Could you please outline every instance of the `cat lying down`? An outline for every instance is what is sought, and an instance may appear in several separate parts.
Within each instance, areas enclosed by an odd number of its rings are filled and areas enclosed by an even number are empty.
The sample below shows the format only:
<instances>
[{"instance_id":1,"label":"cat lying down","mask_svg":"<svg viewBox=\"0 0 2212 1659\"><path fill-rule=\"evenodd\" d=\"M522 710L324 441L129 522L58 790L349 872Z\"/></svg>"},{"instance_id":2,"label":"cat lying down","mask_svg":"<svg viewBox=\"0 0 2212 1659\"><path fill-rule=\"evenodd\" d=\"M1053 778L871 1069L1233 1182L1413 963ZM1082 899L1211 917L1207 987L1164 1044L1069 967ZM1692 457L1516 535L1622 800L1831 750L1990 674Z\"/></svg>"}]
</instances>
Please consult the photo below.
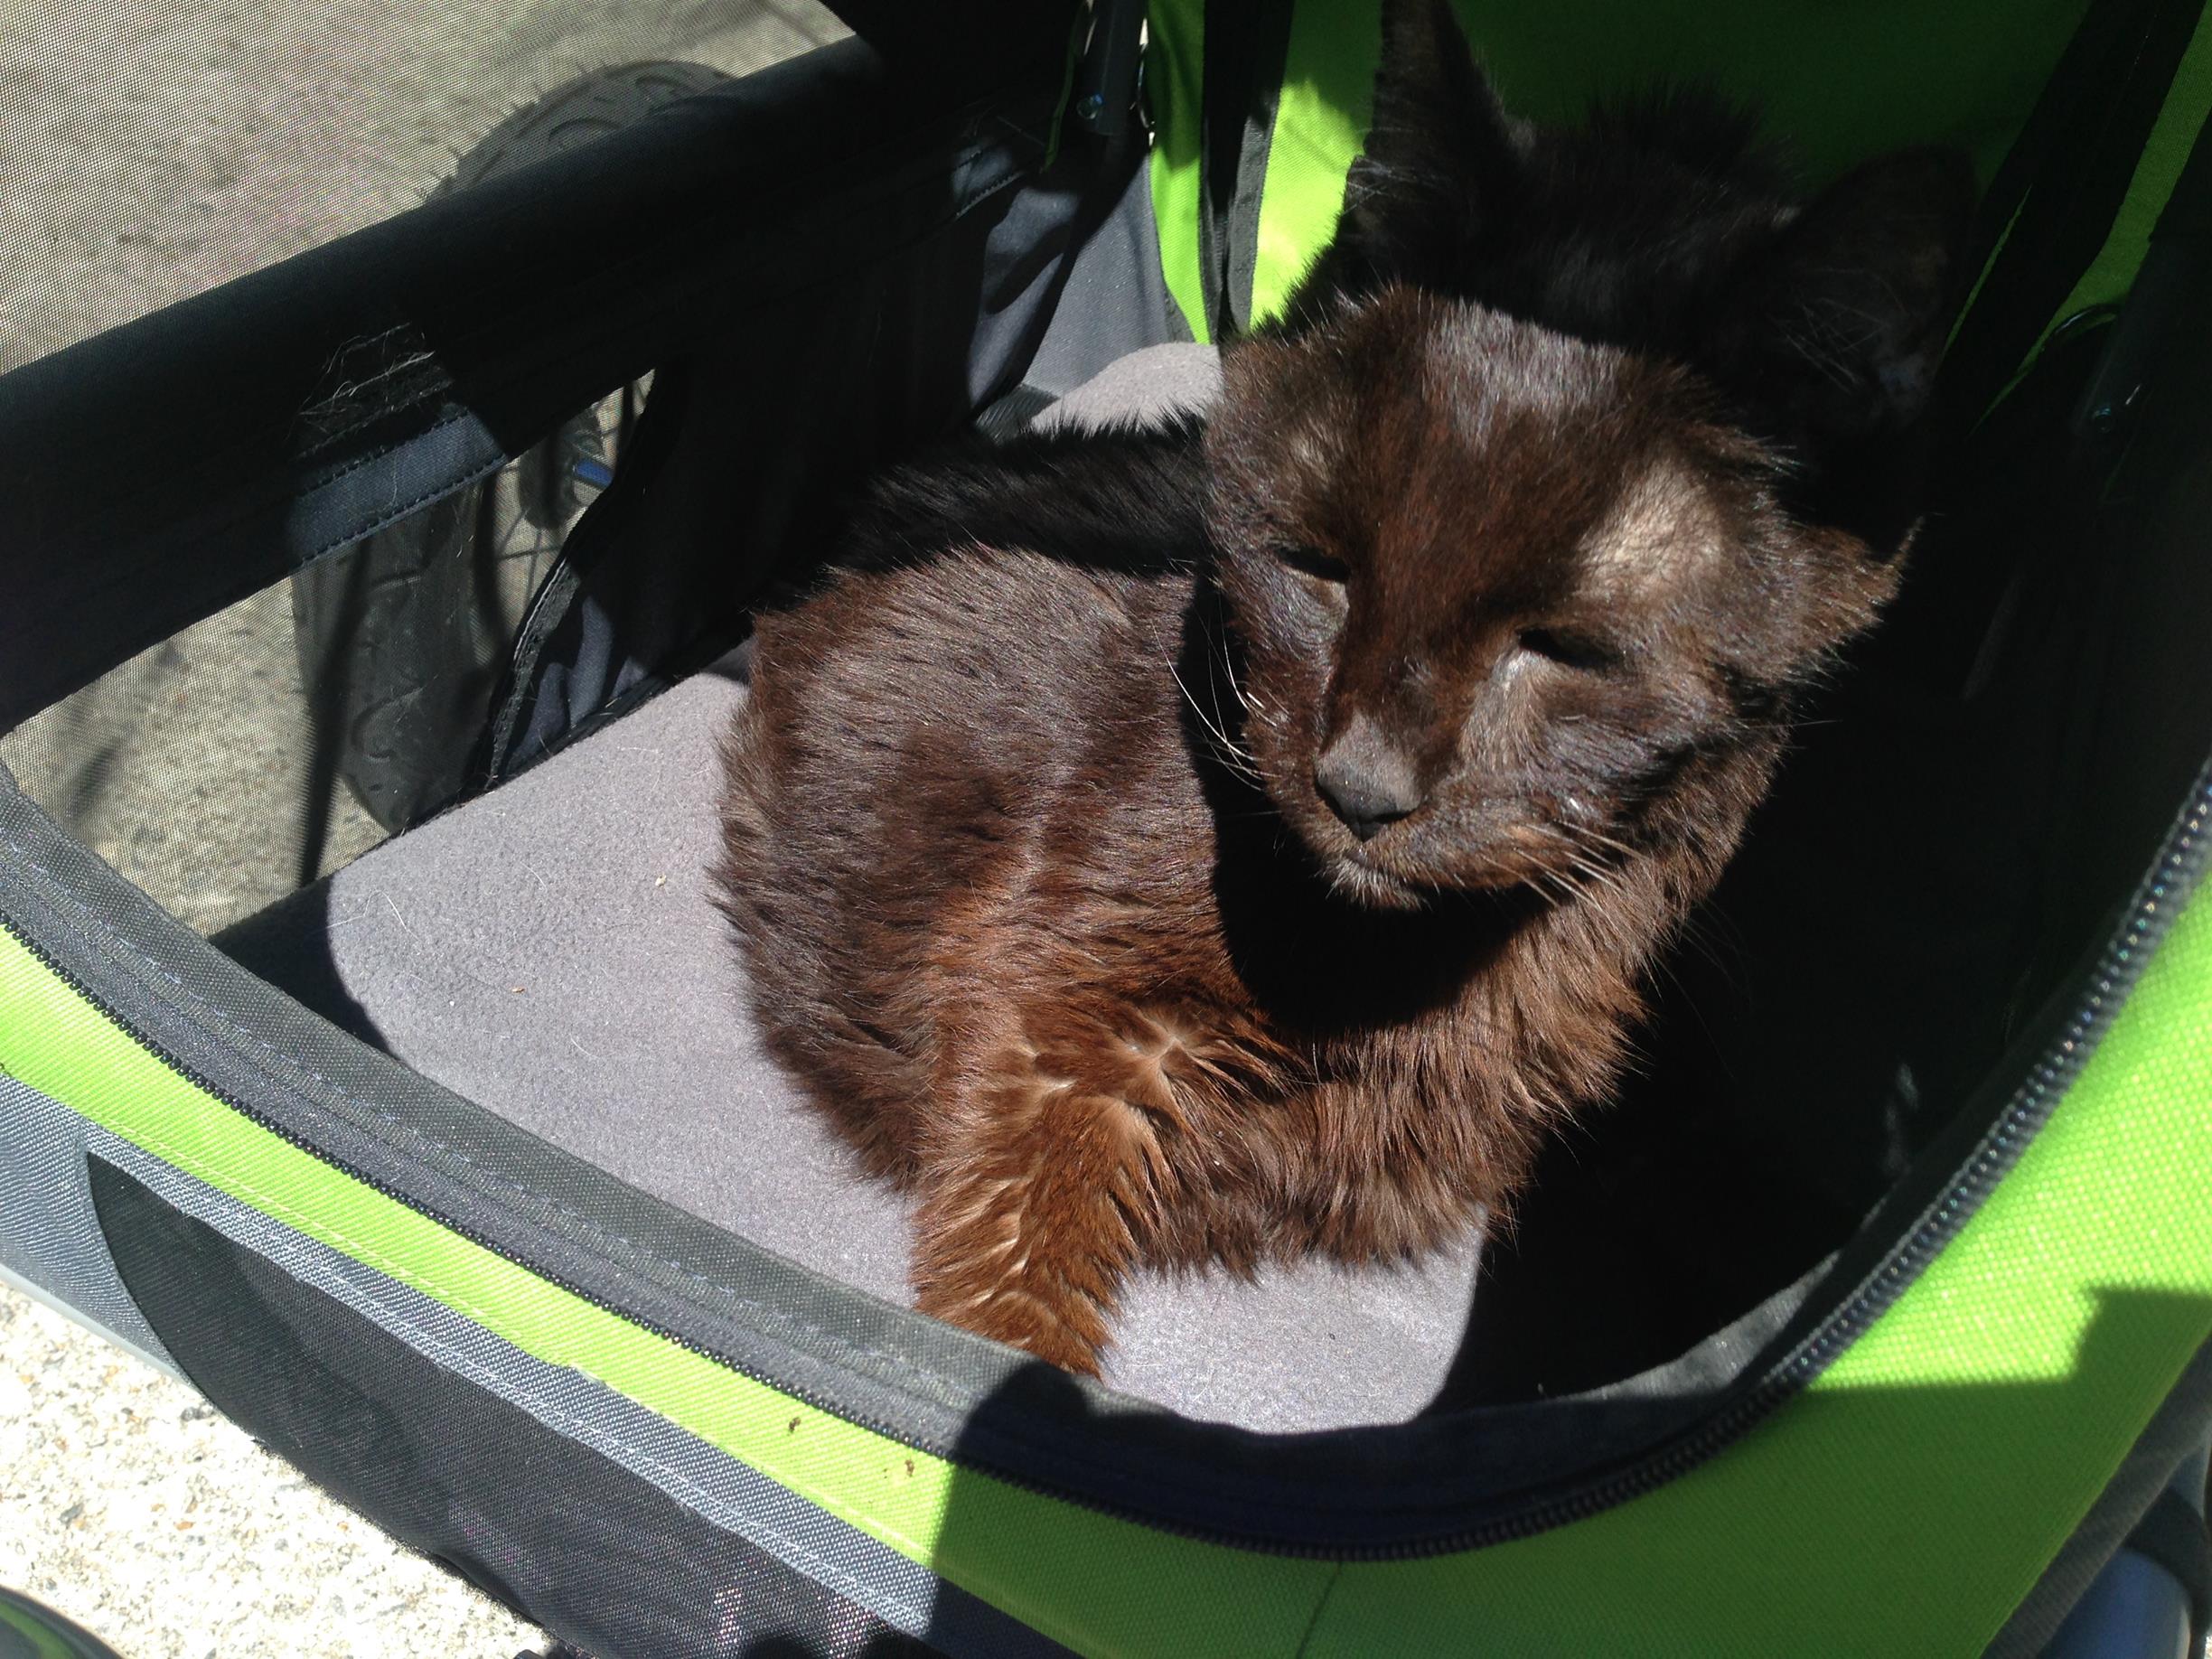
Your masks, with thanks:
<instances>
[{"instance_id":1,"label":"cat lying down","mask_svg":"<svg viewBox=\"0 0 2212 1659\"><path fill-rule=\"evenodd\" d=\"M1338 234L1281 326L1226 347L1214 410L1149 431L1046 433L891 474L859 510L833 572L801 602L760 617L754 693L730 736L721 885L768 1045L874 1173L914 1195L916 1306L1074 1371L1095 1372L1130 1270L1420 1260L1505 1213L1545 1136L1607 1099L1629 1054L1647 971L1733 851L1786 743L1794 708L1895 590L1912 520L1916 426L1950 312L1971 190L1954 157L1918 153L1871 163L1799 207L1730 111L1681 98L1600 114L1581 132L1535 129L1500 112L1441 5L1389 7L1375 125Z\"/></svg>"}]
</instances>

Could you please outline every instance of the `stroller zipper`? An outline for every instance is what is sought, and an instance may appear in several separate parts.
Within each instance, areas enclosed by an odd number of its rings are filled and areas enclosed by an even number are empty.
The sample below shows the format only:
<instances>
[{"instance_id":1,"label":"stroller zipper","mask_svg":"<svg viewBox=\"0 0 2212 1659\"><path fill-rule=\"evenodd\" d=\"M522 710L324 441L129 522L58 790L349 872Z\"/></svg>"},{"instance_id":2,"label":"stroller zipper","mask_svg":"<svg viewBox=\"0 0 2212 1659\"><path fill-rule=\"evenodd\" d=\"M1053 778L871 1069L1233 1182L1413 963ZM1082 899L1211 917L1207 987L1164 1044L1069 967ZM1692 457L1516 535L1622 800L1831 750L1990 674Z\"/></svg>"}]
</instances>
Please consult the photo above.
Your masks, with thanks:
<instances>
[{"instance_id":1,"label":"stroller zipper","mask_svg":"<svg viewBox=\"0 0 2212 1659\"><path fill-rule=\"evenodd\" d=\"M323 1147L268 1114L251 1107L176 1058L127 1022L99 994L5 914L0 913L0 930L145 1053L191 1085L298 1150L564 1291L687 1350L764 1383L793 1399L897 1439L896 1430L861 1419L803 1391L733 1362L701 1343L664 1327L534 1262L524 1260L477 1230Z\"/></svg>"},{"instance_id":2,"label":"stroller zipper","mask_svg":"<svg viewBox=\"0 0 2212 1659\"><path fill-rule=\"evenodd\" d=\"M1570 1497L1544 1503L1436 1542L1374 1553L1374 1559L1397 1559L1476 1548L1549 1531L1644 1495L1714 1456L1785 1403L1863 1333L1957 1233L2015 1162L2083 1069L2111 1020L2142 976L2156 944L2205 869L2207 828L2212 826L2212 765L2193 785L2191 802L2134 895L2123 926L2091 970L2086 992L1955 1179L1911 1233L1772 1375L1694 1430Z\"/></svg>"},{"instance_id":3,"label":"stroller zipper","mask_svg":"<svg viewBox=\"0 0 2212 1659\"><path fill-rule=\"evenodd\" d=\"M1346 1561L1407 1560L1483 1548L1570 1524L1655 1490L1723 1450L1788 1401L1870 1326L1961 1228L2015 1161L2074 1082L2206 866L2212 816L2212 765L2194 784L2189 804L2132 899L2124 924L2092 968L2085 993L1958 1176L1908 1236L1847 1300L1771 1374L1691 1432L1565 1495L1530 1502L1511 1514L1401 1542L1338 1546L1176 1521L1159 1513L1107 1501L993 1463L963 1465L1021 1488L1197 1541L1279 1555ZM101 997L3 914L0 928L164 1066L249 1120L339 1171L591 1305L803 1403L904 1445L914 1443L906 1431L748 1366L517 1255L482 1233L333 1154L211 1083L132 1027Z\"/></svg>"}]
</instances>

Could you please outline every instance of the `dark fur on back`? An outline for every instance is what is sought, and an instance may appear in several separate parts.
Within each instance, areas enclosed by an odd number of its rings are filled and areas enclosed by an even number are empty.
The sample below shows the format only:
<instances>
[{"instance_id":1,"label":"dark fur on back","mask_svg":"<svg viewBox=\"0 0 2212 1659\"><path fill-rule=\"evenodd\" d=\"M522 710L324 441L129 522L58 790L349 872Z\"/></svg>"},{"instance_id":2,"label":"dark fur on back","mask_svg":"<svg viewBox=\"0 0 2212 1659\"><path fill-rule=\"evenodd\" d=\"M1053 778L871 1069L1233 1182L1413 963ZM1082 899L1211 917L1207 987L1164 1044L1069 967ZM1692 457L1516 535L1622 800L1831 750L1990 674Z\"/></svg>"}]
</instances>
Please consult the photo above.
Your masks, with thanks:
<instances>
[{"instance_id":1,"label":"dark fur on back","mask_svg":"<svg viewBox=\"0 0 2212 1659\"><path fill-rule=\"evenodd\" d=\"M1795 463L1789 488L1795 511L1844 522L1879 545L1899 540L1919 496L1924 407L1964 278L1957 261L1976 192L1964 156L1942 148L1907 151L1869 161L1804 202L1748 111L1698 87L1676 87L1601 102L1580 129L1545 128L1507 116L1479 72L1444 0L1394 0L1383 7L1384 50L1369 142L1351 172L1340 232L1291 303L1292 327L1312 323L1342 298L1398 281L1538 322L1557 332L1665 356L1695 368L1730 401L1730 417Z\"/></svg>"},{"instance_id":2,"label":"dark fur on back","mask_svg":"<svg viewBox=\"0 0 2212 1659\"><path fill-rule=\"evenodd\" d=\"M1932 249L1886 225L1847 247L1865 203L1800 211L1746 186L1757 165L1747 132L1632 108L1573 138L1533 136L1500 116L1438 10L1394 6L1372 167L1294 327L1229 348L1214 417L1151 436L1036 439L894 474L859 513L842 567L802 603L762 617L755 691L729 741L722 901L745 946L766 1039L876 1173L916 1192L918 1306L1075 1369L1094 1369L1122 1277L1133 1265L1251 1267L1317 1250L1350 1261L1417 1256L1505 1206L1552 1127L1607 1096L1624 1060L1648 962L1721 869L1768 782L1796 700L1894 589L1901 533L1871 541L1860 515L1814 510L1801 482L1912 421L1912 362L1949 281L1898 285L1890 267L1943 266L1954 239L1942 208L1907 204ZM1769 294L1785 320L1862 277L1891 297L1805 390L1798 344L1742 296ZM1386 121L1487 121L1511 141L1401 169ZM1489 202L1536 202L1534 241L1485 242ZM1683 245L1680 262L1626 258L1608 239L1636 214L1635 246ZM1672 197L1636 184L1652 172L1691 181ZM1781 364L1740 384L1727 364Z\"/></svg>"}]
</instances>

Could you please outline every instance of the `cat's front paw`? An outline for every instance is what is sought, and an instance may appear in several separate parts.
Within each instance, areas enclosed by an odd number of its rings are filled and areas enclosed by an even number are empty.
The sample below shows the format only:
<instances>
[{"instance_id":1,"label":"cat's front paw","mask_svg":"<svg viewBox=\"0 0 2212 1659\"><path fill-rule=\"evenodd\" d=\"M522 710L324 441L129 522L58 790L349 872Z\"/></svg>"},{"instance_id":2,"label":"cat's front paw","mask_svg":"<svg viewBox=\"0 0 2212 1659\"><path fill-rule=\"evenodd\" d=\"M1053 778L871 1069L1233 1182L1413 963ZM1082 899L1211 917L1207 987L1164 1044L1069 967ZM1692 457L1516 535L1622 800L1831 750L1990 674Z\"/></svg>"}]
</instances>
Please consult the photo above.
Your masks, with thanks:
<instances>
[{"instance_id":1,"label":"cat's front paw","mask_svg":"<svg viewBox=\"0 0 2212 1659\"><path fill-rule=\"evenodd\" d=\"M1008 1344L1069 1372L1096 1378L1100 1373L1100 1355L1106 1340L1105 1322L1095 1308L1083 1303L1057 1306L1017 1285L1003 1284L977 1290L950 1279L926 1282L916 1297L917 1310L985 1336Z\"/></svg>"}]
</instances>

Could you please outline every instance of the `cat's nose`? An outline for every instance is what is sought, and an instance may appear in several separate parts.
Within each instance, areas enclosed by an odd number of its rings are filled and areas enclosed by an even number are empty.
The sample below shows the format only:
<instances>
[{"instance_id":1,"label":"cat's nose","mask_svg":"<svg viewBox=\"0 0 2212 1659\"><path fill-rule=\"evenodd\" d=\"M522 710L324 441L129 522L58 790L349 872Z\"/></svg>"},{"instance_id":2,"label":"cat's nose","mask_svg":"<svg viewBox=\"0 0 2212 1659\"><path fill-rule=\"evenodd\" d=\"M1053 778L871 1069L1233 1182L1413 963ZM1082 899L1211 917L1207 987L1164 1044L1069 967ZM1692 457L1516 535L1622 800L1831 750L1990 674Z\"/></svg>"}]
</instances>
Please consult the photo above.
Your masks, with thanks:
<instances>
[{"instance_id":1,"label":"cat's nose","mask_svg":"<svg viewBox=\"0 0 2212 1659\"><path fill-rule=\"evenodd\" d=\"M1356 717L1345 732L1325 747L1316 763L1315 779L1318 791L1342 821L1362 841L1371 839L1387 826L1411 814L1426 799L1412 759L1386 740L1365 717Z\"/></svg>"}]
</instances>

